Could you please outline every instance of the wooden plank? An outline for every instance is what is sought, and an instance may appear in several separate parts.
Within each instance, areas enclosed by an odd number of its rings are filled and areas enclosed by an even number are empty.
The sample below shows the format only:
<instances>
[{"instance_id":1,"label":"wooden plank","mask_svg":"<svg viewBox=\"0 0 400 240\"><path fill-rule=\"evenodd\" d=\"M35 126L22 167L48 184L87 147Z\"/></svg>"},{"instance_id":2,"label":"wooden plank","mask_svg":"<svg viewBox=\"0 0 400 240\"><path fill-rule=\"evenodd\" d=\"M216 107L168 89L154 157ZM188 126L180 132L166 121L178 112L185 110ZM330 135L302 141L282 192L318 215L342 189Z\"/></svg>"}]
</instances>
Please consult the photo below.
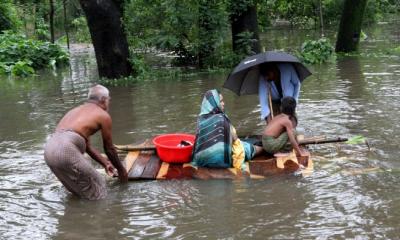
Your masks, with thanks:
<instances>
[{"instance_id":1,"label":"wooden plank","mask_svg":"<svg viewBox=\"0 0 400 240\"><path fill-rule=\"evenodd\" d=\"M266 176L268 176L281 173L283 172L283 170L276 167L276 163L275 159L270 159L268 160L251 160L249 163L249 167L251 175Z\"/></svg>"},{"instance_id":2,"label":"wooden plank","mask_svg":"<svg viewBox=\"0 0 400 240\"><path fill-rule=\"evenodd\" d=\"M169 167L165 177L167 178L165 179L191 179L192 177L192 170L187 167L185 167L184 169L183 164L169 164Z\"/></svg>"},{"instance_id":3,"label":"wooden plank","mask_svg":"<svg viewBox=\"0 0 400 240\"><path fill-rule=\"evenodd\" d=\"M168 163L162 162L161 166L156 178L158 180L166 179L166 175L168 171L169 165Z\"/></svg>"},{"instance_id":4,"label":"wooden plank","mask_svg":"<svg viewBox=\"0 0 400 240\"><path fill-rule=\"evenodd\" d=\"M129 152L125 158L125 167L128 173L131 169L133 165L133 164L139 155L139 151L135 151L133 152Z\"/></svg>"},{"instance_id":5,"label":"wooden plank","mask_svg":"<svg viewBox=\"0 0 400 240\"><path fill-rule=\"evenodd\" d=\"M298 164L298 161L294 150L288 153L278 153L274 154L275 160L276 158L276 163L278 168L283 169L285 168L285 163L290 160Z\"/></svg>"},{"instance_id":6,"label":"wooden plank","mask_svg":"<svg viewBox=\"0 0 400 240\"><path fill-rule=\"evenodd\" d=\"M128 179L139 179L143 172L149 160L150 160L151 154L146 153L144 154L141 152L136 160L133 165L128 175Z\"/></svg>"},{"instance_id":7,"label":"wooden plank","mask_svg":"<svg viewBox=\"0 0 400 240\"><path fill-rule=\"evenodd\" d=\"M158 173L161 167L162 163L162 162L159 157L155 154L152 154L140 178L145 179L156 179Z\"/></svg>"}]
</instances>

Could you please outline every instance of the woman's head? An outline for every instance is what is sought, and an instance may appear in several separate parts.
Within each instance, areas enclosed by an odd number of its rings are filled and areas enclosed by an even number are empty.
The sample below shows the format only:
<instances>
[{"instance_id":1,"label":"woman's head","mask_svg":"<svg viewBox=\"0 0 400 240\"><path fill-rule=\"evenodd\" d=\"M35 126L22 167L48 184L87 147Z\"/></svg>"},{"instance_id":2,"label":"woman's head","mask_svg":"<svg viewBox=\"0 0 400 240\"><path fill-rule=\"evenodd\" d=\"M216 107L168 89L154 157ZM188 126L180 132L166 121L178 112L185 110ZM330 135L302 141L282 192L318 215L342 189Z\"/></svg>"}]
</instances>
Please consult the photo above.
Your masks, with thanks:
<instances>
[{"instance_id":1,"label":"woman's head","mask_svg":"<svg viewBox=\"0 0 400 240\"><path fill-rule=\"evenodd\" d=\"M290 116L294 116L295 114L296 104L296 100L292 97L284 97L282 100L281 105L281 109L282 113L286 114Z\"/></svg>"},{"instance_id":2,"label":"woman's head","mask_svg":"<svg viewBox=\"0 0 400 240\"><path fill-rule=\"evenodd\" d=\"M212 114L219 113L223 113L224 111L224 103L222 94L217 90L215 89L211 89L213 90L208 90L204 95L201 107L201 110L200 115L214 113Z\"/></svg>"}]
</instances>

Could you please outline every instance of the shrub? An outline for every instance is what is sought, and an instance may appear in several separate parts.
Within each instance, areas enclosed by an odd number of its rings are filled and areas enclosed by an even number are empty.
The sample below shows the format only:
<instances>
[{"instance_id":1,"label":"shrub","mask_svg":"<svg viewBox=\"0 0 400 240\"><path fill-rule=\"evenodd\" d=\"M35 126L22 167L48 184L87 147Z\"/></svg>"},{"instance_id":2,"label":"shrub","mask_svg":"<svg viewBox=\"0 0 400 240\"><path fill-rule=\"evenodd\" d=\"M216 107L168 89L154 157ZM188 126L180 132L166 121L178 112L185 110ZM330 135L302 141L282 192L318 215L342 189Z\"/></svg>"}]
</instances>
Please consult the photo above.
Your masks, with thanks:
<instances>
[{"instance_id":1,"label":"shrub","mask_svg":"<svg viewBox=\"0 0 400 240\"><path fill-rule=\"evenodd\" d=\"M298 54L300 58L301 58L303 62L311 64L319 64L325 62L330 58L334 51L334 49L329 40L325 38L322 38L318 40L308 40L306 41L302 44L300 53Z\"/></svg>"},{"instance_id":2,"label":"shrub","mask_svg":"<svg viewBox=\"0 0 400 240\"><path fill-rule=\"evenodd\" d=\"M62 49L59 45L37 40L27 39L23 34L17 34L7 31L0 35L0 74L4 73L21 76L24 76L35 73L35 70L47 67L54 67L57 65L68 63L69 57L66 51Z\"/></svg>"}]
</instances>

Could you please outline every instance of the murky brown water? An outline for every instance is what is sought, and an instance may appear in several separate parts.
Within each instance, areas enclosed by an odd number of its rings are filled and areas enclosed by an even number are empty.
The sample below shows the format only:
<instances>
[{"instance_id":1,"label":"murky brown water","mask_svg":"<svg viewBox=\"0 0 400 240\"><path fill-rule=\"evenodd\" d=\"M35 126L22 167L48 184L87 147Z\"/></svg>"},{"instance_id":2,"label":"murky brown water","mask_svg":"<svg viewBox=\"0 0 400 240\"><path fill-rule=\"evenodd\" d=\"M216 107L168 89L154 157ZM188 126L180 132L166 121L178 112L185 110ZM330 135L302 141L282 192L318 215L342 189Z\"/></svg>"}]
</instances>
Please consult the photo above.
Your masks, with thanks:
<instances>
[{"instance_id":1,"label":"murky brown water","mask_svg":"<svg viewBox=\"0 0 400 240\"><path fill-rule=\"evenodd\" d=\"M400 239L400 164L398 160L400 127L400 56L384 52L386 48L400 46L400 33L396 23L366 30L370 38L362 44L362 55L355 57L341 57L331 63L312 68L314 75L303 83L299 110L300 128L306 135L348 136L363 135L368 139L373 149L369 151L365 145L328 145L312 147L316 171L309 177L284 176L265 180L231 181L194 181L132 182L123 186L113 181L108 182L109 194L107 199L95 203L72 198L52 174L43 160L42 153L45 140L65 112L85 99L87 89L97 78L93 54L77 54L72 57L71 71L46 72L33 79L16 79L0 78L0 239L198 239L268 239ZM127 87L111 88L112 100L111 113L114 125L113 134L115 144L125 144L138 141L160 133L173 132L194 132L195 124L202 93L211 88L220 88L226 76L222 74L204 74L184 79L150 80ZM256 96L237 97L224 89L227 112L240 134L258 133L262 130ZM285 38L290 32L274 32L275 37L265 36L265 42L279 48L299 45L307 36L306 32L295 32L296 38ZM99 137L94 142L100 147Z\"/></svg>"}]
</instances>

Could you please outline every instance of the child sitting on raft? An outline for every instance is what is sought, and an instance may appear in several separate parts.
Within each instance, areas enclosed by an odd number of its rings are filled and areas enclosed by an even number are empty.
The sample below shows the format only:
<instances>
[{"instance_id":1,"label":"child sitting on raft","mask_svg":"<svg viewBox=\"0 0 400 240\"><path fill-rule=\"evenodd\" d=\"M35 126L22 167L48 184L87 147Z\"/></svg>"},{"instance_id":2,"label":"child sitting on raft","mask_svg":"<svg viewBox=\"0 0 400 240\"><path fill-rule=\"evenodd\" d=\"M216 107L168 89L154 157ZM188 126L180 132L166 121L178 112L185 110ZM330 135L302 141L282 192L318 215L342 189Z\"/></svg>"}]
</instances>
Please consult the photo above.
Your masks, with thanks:
<instances>
[{"instance_id":1,"label":"child sitting on raft","mask_svg":"<svg viewBox=\"0 0 400 240\"><path fill-rule=\"evenodd\" d=\"M302 156L306 154L300 147L296 139L296 133L295 129L297 125L297 119L295 114L296 104L296 100L292 97L283 97L281 105L281 113L273 118L264 130L262 138L262 142L263 148L266 152L270 154L274 154L281 151L289 151L294 148L297 156ZM290 142L291 145L287 144Z\"/></svg>"},{"instance_id":2,"label":"child sitting on raft","mask_svg":"<svg viewBox=\"0 0 400 240\"><path fill-rule=\"evenodd\" d=\"M237 169L243 169L245 160L249 160L262 151L262 148L240 140L237 136L236 131L225 112L223 97L215 88L206 92L204 95L198 120L197 125L196 139L194 148L192 164L195 166L217 168L229 168L233 167Z\"/></svg>"}]
</instances>

